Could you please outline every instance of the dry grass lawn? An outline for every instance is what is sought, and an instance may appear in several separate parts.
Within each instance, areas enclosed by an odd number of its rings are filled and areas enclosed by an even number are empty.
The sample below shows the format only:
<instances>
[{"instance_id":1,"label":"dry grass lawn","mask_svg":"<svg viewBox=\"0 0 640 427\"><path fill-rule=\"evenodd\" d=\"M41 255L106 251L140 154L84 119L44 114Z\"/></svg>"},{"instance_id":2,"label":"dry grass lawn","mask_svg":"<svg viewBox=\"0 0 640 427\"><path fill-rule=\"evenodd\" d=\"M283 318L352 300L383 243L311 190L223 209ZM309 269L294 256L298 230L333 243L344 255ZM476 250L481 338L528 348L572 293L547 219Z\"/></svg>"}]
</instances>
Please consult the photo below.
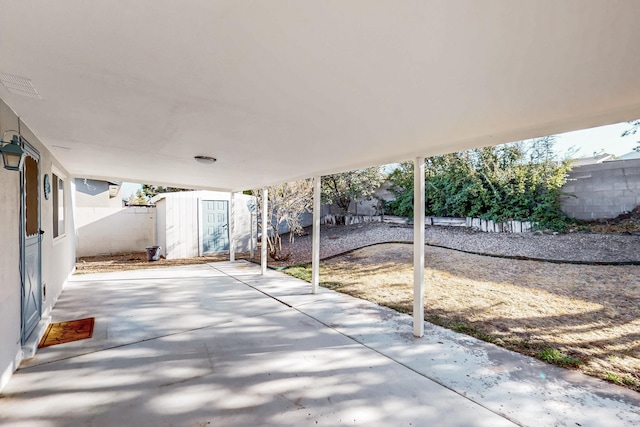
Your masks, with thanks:
<instances>
[{"instance_id":1,"label":"dry grass lawn","mask_svg":"<svg viewBox=\"0 0 640 427\"><path fill-rule=\"evenodd\" d=\"M425 263L425 317L429 321L562 366L576 368L586 373L640 391L640 266L589 266L502 259L462 253L454 250L427 247ZM405 312L411 313L413 295L412 246L405 244L382 244L360 249L321 263L321 284L339 291ZM293 268L290 274L297 275L306 274L299 268Z\"/></svg>"}]
</instances>

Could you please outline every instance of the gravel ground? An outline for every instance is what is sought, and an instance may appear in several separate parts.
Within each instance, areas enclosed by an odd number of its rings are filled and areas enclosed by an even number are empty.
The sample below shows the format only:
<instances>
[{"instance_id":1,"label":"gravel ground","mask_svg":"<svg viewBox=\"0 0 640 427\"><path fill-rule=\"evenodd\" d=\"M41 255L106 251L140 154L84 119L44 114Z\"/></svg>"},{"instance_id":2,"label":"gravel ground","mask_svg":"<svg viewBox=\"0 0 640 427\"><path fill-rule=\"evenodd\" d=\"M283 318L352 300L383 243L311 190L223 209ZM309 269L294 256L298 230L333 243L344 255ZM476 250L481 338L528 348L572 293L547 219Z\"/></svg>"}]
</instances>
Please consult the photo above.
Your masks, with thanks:
<instances>
[{"instance_id":1,"label":"gravel ground","mask_svg":"<svg viewBox=\"0 0 640 427\"><path fill-rule=\"evenodd\" d=\"M458 227L427 226L425 230L426 244L483 254L535 258L557 261L571 261L601 263L640 262L640 235L591 233L546 234L524 233L517 234L503 233L484 233ZM407 225L388 223L366 223L350 226L321 226L321 258L326 258L371 244L390 242L413 242L413 228ZM311 261L311 230L306 234L295 238L290 259L285 262L273 263L274 266L295 265ZM285 253L288 245L282 245ZM286 236L282 239L288 244Z\"/></svg>"},{"instance_id":2,"label":"gravel ground","mask_svg":"<svg viewBox=\"0 0 640 427\"><path fill-rule=\"evenodd\" d=\"M555 261L598 263L620 263L629 262L640 263L640 236L631 234L601 233L538 234L532 233L511 234L505 233L484 233L458 227L428 226L425 230L425 240L427 244L474 253L514 257L522 257ZM397 221L393 223L368 223L346 226L333 226L329 225L321 227L321 260L363 247L381 243L398 242L413 243L413 227ZM155 267L228 260L228 254L220 254L209 256L175 260L162 260L150 263L146 261L146 254L142 252L81 258L77 264L77 273L100 271L115 271L124 268L157 268ZM276 262L269 258L268 265L275 268L310 263L312 246L311 229L305 235L296 237L288 260ZM250 259L248 253L236 254L236 259L248 259L255 262L260 261L260 250L257 250L254 258ZM288 251L288 236L282 236L284 254Z\"/></svg>"},{"instance_id":3,"label":"gravel ground","mask_svg":"<svg viewBox=\"0 0 640 427\"><path fill-rule=\"evenodd\" d=\"M431 227L426 230L426 242L430 244L439 245L444 247L494 255L516 256L564 261L601 262L640 262L640 237L633 235L580 233L557 234L544 234L538 235L531 233L510 234L506 233L483 233L464 229L450 230L443 230L436 227Z\"/></svg>"}]
</instances>

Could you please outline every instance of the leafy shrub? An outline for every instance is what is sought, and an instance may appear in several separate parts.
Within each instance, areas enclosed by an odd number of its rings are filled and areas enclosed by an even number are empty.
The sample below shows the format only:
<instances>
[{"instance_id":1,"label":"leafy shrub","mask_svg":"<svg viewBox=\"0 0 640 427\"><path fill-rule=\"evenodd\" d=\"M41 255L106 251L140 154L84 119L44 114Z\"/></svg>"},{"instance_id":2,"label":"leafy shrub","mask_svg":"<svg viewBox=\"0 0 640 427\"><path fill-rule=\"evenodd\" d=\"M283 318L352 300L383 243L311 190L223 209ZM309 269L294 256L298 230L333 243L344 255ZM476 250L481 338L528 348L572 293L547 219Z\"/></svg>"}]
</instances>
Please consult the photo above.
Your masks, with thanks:
<instances>
[{"instance_id":1,"label":"leafy shrub","mask_svg":"<svg viewBox=\"0 0 640 427\"><path fill-rule=\"evenodd\" d=\"M564 232L573 221L562 212L560 206L561 189L565 182L570 167L569 163L556 161L552 150L553 137L545 137L537 140L476 149L432 157L425 160L425 214L434 216L455 217L478 217L495 221L516 220L538 222L542 227ZM395 215L413 217L413 162L404 162L390 174L389 179L396 199L389 204L390 212Z\"/></svg>"}]
</instances>

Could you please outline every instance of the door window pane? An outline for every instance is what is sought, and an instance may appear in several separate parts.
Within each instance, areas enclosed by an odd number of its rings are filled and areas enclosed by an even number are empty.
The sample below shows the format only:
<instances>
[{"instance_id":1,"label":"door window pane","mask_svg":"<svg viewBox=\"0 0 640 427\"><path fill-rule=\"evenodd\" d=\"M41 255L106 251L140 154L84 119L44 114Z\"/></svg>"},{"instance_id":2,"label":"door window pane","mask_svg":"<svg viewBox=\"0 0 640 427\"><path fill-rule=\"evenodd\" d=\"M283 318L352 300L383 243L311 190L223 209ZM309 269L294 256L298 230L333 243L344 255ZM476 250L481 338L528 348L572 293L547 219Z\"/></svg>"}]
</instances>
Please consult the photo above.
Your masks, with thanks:
<instances>
[{"instance_id":1,"label":"door window pane","mask_svg":"<svg viewBox=\"0 0 640 427\"><path fill-rule=\"evenodd\" d=\"M38 185L38 163L34 158L27 156L24 163L25 183L25 211L26 233L27 236L33 236L39 232L38 196L39 198Z\"/></svg>"}]
</instances>

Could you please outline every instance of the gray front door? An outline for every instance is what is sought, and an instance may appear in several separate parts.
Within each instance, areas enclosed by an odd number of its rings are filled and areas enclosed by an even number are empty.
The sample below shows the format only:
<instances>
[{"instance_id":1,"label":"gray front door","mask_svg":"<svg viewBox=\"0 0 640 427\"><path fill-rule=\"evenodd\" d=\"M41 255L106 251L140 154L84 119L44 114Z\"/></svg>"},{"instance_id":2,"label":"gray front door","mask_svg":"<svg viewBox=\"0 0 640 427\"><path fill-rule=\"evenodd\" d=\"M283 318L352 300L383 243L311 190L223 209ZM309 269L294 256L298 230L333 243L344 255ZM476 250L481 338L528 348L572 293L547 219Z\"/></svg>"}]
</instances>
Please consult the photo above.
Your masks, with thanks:
<instances>
[{"instance_id":1,"label":"gray front door","mask_svg":"<svg viewBox=\"0 0 640 427\"><path fill-rule=\"evenodd\" d=\"M202 203L202 226L203 234L202 238L203 246L203 254L229 251L228 209L228 201L212 200L204 200Z\"/></svg>"},{"instance_id":2,"label":"gray front door","mask_svg":"<svg viewBox=\"0 0 640 427\"><path fill-rule=\"evenodd\" d=\"M27 155L23 167L21 189L21 243L22 261L21 269L22 291L22 343L24 343L39 322L41 316L42 296L41 271L41 229L40 224L41 216L39 156L38 152L27 144L25 144L25 151Z\"/></svg>"}]
</instances>

